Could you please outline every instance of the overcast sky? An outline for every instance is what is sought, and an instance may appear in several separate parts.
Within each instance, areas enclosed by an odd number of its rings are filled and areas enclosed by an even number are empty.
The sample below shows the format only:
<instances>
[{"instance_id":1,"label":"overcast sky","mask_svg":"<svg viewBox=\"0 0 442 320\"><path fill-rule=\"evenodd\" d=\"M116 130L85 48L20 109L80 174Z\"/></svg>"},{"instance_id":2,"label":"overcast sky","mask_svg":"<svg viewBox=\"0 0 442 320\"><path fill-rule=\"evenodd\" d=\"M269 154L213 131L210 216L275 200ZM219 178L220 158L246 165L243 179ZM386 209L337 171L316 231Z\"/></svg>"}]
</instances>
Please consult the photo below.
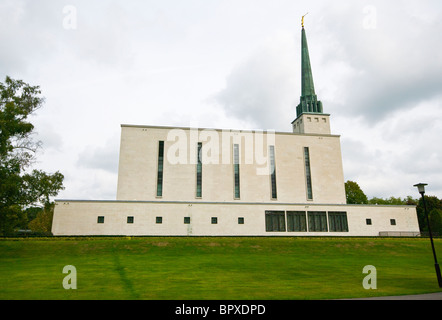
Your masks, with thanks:
<instances>
[{"instance_id":1,"label":"overcast sky","mask_svg":"<svg viewBox=\"0 0 442 320\"><path fill-rule=\"evenodd\" d=\"M288 0L128 0L122 1L0 0L0 82L7 76L40 86L47 103L30 119L44 144L35 167L50 172L59 171L65 175L65 189L57 198L70 199L115 199L116 194L121 124L158 125L210 128L256 129L290 131L300 94L300 58L301 16L308 12L305 22L316 92L324 107L324 112L331 114L332 133L341 135L345 180L357 181L368 197L419 197L414 183L428 182L427 194L442 197L442 2L438 0L407 1L323 0L298 1Z\"/></svg>"}]
</instances>

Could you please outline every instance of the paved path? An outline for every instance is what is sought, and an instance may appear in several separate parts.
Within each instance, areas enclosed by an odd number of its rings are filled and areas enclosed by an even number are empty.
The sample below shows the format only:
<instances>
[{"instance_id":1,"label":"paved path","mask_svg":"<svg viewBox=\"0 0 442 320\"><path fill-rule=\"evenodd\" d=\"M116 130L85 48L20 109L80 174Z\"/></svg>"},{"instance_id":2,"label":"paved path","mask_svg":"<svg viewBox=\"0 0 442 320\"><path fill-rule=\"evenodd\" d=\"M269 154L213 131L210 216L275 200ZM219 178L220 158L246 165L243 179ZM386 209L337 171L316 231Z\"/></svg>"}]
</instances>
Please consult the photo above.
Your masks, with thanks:
<instances>
[{"instance_id":1,"label":"paved path","mask_svg":"<svg viewBox=\"0 0 442 320\"><path fill-rule=\"evenodd\" d=\"M425 294L419 295L395 296L379 297L368 298L364 298L350 299L353 300L442 300L442 292L438 292L438 293Z\"/></svg>"}]
</instances>

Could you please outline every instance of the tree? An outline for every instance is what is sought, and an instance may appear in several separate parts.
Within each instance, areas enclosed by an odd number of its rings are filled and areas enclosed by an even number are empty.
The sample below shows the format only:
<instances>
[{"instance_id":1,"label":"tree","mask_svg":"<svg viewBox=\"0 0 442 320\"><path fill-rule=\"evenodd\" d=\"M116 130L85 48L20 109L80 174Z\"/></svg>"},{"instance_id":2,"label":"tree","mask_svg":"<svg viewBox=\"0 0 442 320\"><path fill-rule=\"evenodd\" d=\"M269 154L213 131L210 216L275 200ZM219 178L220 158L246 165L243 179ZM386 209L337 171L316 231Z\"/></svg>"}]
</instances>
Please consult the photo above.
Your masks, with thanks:
<instances>
[{"instance_id":1,"label":"tree","mask_svg":"<svg viewBox=\"0 0 442 320\"><path fill-rule=\"evenodd\" d=\"M404 204L407 205L413 206L417 206L419 202L419 200L417 200L411 197L412 196L407 196L406 200L405 198L404 200Z\"/></svg>"},{"instance_id":2,"label":"tree","mask_svg":"<svg viewBox=\"0 0 442 320\"><path fill-rule=\"evenodd\" d=\"M429 216L429 220L431 229L435 236L441 236L442 234L442 210L438 209L434 209L430 212Z\"/></svg>"},{"instance_id":3,"label":"tree","mask_svg":"<svg viewBox=\"0 0 442 320\"><path fill-rule=\"evenodd\" d=\"M417 210L418 221L420 228L421 231L428 232L427 220L426 219L422 197L419 200L416 210ZM425 194L425 202L428 214L429 214L429 217L433 211L434 210L442 210L442 200L441 200L434 196L426 196ZM431 222L431 217L430 219L430 224Z\"/></svg>"},{"instance_id":4,"label":"tree","mask_svg":"<svg viewBox=\"0 0 442 320\"><path fill-rule=\"evenodd\" d=\"M41 146L41 142L32 140L34 126L26 119L43 105L45 99L40 96L41 92L38 86L31 86L20 80L16 80L6 77L5 83L0 83L0 234L8 234L19 224L25 208L38 202L45 206L49 206L50 198L63 189L62 183L64 178L61 173L47 174L38 170L28 171L36 159L36 152Z\"/></svg>"},{"instance_id":5,"label":"tree","mask_svg":"<svg viewBox=\"0 0 442 320\"><path fill-rule=\"evenodd\" d=\"M351 181L347 181L345 184L345 188L346 194L347 204L368 204L368 200L367 197L356 182Z\"/></svg>"},{"instance_id":6,"label":"tree","mask_svg":"<svg viewBox=\"0 0 442 320\"><path fill-rule=\"evenodd\" d=\"M29 221L28 227L34 232L45 234L49 234L51 231L53 217L54 205L53 203L48 205L44 207L44 209L37 213L37 217L30 222Z\"/></svg>"},{"instance_id":7,"label":"tree","mask_svg":"<svg viewBox=\"0 0 442 320\"><path fill-rule=\"evenodd\" d=\"M386 205L406 205L409 203L411 203L411 199L409 196L408 198L403 200L404 199L392 197L386 199L374 197L369 200L368 201L369 204Z\"/></svg>"},{"instance_id":8,"label":"tree","mask_svg":"<svg viewBox=\"0 0 442 320\"><path fill-rule=\"evenodd\" d=\"M30 196L32 199L36 199L46 207L51 206L50 197L58 194L59 190L63 188L63 181L64 177L61 173L57 172L51 175L39 170L33 170L31 175L24 176L25 185L29 190Z\"/></svg>"}]
</instances>

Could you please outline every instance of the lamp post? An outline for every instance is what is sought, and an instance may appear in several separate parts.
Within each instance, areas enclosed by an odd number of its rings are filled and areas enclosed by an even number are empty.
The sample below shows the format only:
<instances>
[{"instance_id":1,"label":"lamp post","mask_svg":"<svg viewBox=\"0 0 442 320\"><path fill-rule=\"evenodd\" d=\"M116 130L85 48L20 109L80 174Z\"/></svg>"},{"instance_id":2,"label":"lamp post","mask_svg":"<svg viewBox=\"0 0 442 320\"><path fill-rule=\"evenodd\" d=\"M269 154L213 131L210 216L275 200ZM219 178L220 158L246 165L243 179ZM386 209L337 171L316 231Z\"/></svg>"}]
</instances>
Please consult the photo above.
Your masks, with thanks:
<instances>
[{"instance_id":1,"label":"lamp post","mask_svg":"<svg viewBox=\"0 0 442 320\"><path fill-rule=\"evenodd\" d=\"M435 264L435 268L438 281L439 287L442 288L442 279L440 270L439 265L437 261L437 258L435 249L430 225L429 218L427 211L425 199L424 195L425 193L425 186L428 184L421 183L414 185L414 186L418 188L419 193L421 194L424 207L424 210L427 222L429 234L430 239L434 258Z\"/></svg>"}]
</instances>

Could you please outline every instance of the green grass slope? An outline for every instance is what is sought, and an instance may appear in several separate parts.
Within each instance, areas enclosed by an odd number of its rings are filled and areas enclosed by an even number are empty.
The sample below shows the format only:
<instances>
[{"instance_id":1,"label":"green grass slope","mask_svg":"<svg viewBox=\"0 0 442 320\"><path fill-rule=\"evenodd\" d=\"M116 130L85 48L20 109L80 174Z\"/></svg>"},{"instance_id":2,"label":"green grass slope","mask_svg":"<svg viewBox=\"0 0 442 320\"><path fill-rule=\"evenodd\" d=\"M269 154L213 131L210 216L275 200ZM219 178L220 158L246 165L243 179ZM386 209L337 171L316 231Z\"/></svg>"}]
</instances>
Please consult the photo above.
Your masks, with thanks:
<instances>
[{"instance_id":1,"label":"green grass slope","mask_svg":"<svg viewBox=\"0 0 442 320\"><path fill-rule=\"evenodd\" d=\"M429 239L339 238L173 238L164 237L124 238L82 238L6 239L0 240L0 299L144 299L167 300L222 300L231 299L251 300L332 299L429 293L439 291L434 269L434 263ZM363 269L365 265L374 265L377 271L377 290L364 290L362 283L364 278ZM75 266L77 273L77 290L67 290L63 288L63 268L67 265ZM439 238L435 243L439 255L442 259L442 242Z\"/></svg>"}]
</instances>

